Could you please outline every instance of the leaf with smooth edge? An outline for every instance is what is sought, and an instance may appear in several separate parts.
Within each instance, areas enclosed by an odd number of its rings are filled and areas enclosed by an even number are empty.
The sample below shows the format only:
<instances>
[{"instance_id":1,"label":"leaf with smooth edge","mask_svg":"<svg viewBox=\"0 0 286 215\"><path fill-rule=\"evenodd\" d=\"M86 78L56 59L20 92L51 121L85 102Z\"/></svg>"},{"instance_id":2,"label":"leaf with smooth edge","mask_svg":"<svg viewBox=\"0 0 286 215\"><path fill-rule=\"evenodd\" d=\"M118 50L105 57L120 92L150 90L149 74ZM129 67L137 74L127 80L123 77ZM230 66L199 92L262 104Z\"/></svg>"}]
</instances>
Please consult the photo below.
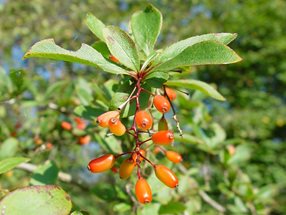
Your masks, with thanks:
<instances>
[{"instance_id":1,"label":"leaf with smooth edge","mask_svg":"<svg viewBox=\"0 0 286 215\"><path fill-rule=\"evenodd\" d=\"M97 36L100 40L105 41L105 39L103 35L103 29L105 28L105 24L100 20L92 14L90 13L89 12L86 16L86 20L85 21L88 27L93 33L96 37Z\"/></svg>"},{"instance_id":2,"label":"leaf with smooth edge","mask_svg":"<svg viewBox=\"0 0 286 215\"><path fill-rule=\"evenodd\" d=\"M132 16L131 21L131 25L132 33L133 35L138 48L142 49L147 56L152 52L162 26L162 15L158 9L151 5L149 5L142 11L137 12Z\"/></svg>"},{"instance_id":3,"label":"leaf with smooth edge","mask_svg":"<svg viewBox=\"0 0 286 215\"><path fill-rule=\"evenodd\" d=\"M55 60L59 60L71 62L80 63L92 66L97 66L107 72L115 74L127 74L129 72L120 67L115 65L116 64L111 63L103 57L100 53L90 46L86 44L82 44L81 48L76 51L71 51L64 49L57 45L55 43L53 39L48 39L35 43L31 48L24 56L24 58L38 57L39 58L46 58Z\"/></svg>"},{"instance_id":4,"label":"leaf with smooth edge","mask_svg":"<svg viewBox=\"0 0 286 215\"><path fill-rule=\"evenodd\" d=\"M187 48L197 43L210 40L215 41L222 43L226 45L236 38L237 34L227 33L213 33L211 34L207 34L191 37L187 39L177 42L168 47L164 50L162 52L154 61L154 65L155 64L163 63L172 59L178 55L182 52Z\"/></svg>"},{"instance_id":5,"label":"leaf with smooth edge","mask_svg":"<svg viewBox=\"0 0 286 215\"><path fill-rule=\"evenodd\" d=\"M225 98L215 89L210 85L204 82L196 80L170 80L165 83L165 85L173 87L182 87L182 88L198 90L207 95L213 98L221 101L225 101Z\"/></svg>"},{"instance_id":6,"label":"leaf with smooth edge","mask_svg":"<svg viewBox=\"0 0 286 215\"><path fill-rule=\"evenodd\" d=\"M57 186L53 185L49 185L45 186L32 186L18 189L10 193L3 198L0 203L0 210L2 214L25 215L37 215L41 214L50 215L67 215L70 213L72 205L71 200L68 194L61 188Z\"/></svg>"},{"instance_id":7,"label":"leaf with smooth edge","mask_svg":"<svg viewBox=\"0 0 286 215\"><path fill-rule=\"evenodd\" d=\"M140 67L140 63L137 51L135 45L135 44L128 34L119 28L114 26L108 26L102 30L105 38L106 43L111 53L118 59L120 63L131 69L135 71L139 71Z\"/></svg>"},{"instance_id":8,"label":"leaf with smooth edge","mask_svg":"<svg viewBox=\"0 0 286 215\"><path fill-rule=\"evenodd\" d=\"M13 158L8 158L0 161L0 174L2 174L16 167L20 164L24 162L30 161L29 160L29 158L19 157L11 157Z\"/></svg>"},{"instance_id":9,"label":"leaf with smooth edge","mask_svg":"<svg viewBox=\"0 0 286 215\"><path fill-rule=\"evenodd\" d=\"M187 48L182 52L174 58L158 66L155 70L170 70L178 67L196 65L222 64L229 64L241 61L241 58L231 49L227 46L221 43L214 41L205 41L198 43Z\"/></svg>"}]
</instances>

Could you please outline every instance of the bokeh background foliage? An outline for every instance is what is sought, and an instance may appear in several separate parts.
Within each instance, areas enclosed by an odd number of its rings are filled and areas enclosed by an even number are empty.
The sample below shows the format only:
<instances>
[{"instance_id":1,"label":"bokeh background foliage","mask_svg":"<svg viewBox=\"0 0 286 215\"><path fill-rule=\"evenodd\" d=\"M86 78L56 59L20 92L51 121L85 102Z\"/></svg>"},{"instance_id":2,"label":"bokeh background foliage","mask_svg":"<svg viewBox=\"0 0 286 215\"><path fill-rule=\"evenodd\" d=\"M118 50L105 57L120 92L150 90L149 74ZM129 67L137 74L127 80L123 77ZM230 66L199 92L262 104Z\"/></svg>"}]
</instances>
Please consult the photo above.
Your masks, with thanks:
<instances>
[{"instance_id":1,"label":"bokeh background foliage","mask_svg":"<svg viewBox=\"0 0 286 215\"><path fill-rule=\"evenodd\" d=\"M136 209L139 214L182 214L184 211L189 214L217 214L219 210L229 214L285 214L286 150L286 109L285 105L286 65L284 58L286 47L285 37L286 25L286 2L282 0L253 0L247 1L229 0L209 1L165 0L149 1L162 11L164 22L157 49L168 44L195 35L213 32L237 32L239 37L229 45L245 59L238 64L231 65L194 67L186 69L182 76L202 80L215 85L226 98L226 102L214 101L197 92L190 91L191 96L187 97L181 94L175 103L185 134L183 140L178 138L175 145L177 150L183 155L184 163L176 169L180 179L180 186L175 192L165 188L151 175L149 181L154 191L154 202L144 207L136 205L129 196L133 191L134 178L127 182L119 180L118 176L111 172L103 175L92 175L84 168L90 159L107 151L118 153L129 147L128 141L122 141L112 137L105 138L106 132L94 126L94 117L106 110L113 93L112 89L120 78L81 65L59 62L39 60L22 60L23 54L33 43L46 38L55 38L56 42L65 48L77 50L82 42L92 44L97 40L84 24L86 13L91 12L106 23L117 25L124 29L128 29L128 22L132 13L147 6L145 1L83 1L77 0L61 1L25 0L21 1L1 0L0 5L0 129L0 160L13 156L30 158L30 162L38 168L32 173L18 169L0 175L1 196L14 189L29 185L57 184L70 194L74 210L86 211L92 214L128 214ZM85 146L78 145L74 135L61 129L60 124L62 120L72 121L74 115L80 115L89 123L84 132L92 135L92 143ZM220 204L224 209L214 208L208 197ZM171 164L161 156L153 157L173 168ZM73 178L63 178L62 172L67 172ZM80 136L82 131L74 129L73 133ZM49 149L49 143L53 143L53 148Z\"/></svg>"}]
</instances>

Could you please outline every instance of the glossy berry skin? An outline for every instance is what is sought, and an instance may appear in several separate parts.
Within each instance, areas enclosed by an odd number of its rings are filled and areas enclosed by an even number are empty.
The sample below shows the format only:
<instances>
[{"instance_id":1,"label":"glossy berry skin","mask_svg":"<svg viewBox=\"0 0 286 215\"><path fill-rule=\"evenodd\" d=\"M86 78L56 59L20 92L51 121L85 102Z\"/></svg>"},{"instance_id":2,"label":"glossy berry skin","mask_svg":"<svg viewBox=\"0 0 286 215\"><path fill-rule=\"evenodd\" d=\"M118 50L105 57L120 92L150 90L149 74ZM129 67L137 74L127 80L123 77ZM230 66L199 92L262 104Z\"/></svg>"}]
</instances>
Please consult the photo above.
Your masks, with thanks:
<instances>
[{"instance_id":1,"label":"glossy berry skin","mask_svg":"<svg viewBox=\"0 0 286 215\"><path fill-rule=\"evenodd\" d=\"M169 88L166 87L165 90L167 95L171 101L175 100L176 98L176 93L173 89Z\"/></svg>"},{"instance_id":2,"label":"glossy berry skin","mask_svg":"<svg viewBox=\"0 0 286 215\"><path fill-rule=\"evenodd\" d=\"M97 121L99 125L100 126L105 128L109 126L109 121L111 118L119 116L119 112L117 111L109 111L107 112L106 112L97 117Z\"/></svg>"},{"instance_id":3,"label":"glossy berry skin","mask_svg":"<svg viewBox=\"0 0 286 215\"><path fill-rule=\"evenodd\" d=\"M152 192L150 187L147 181L143 178L139 178L135 186L135 193L138 201L143 204L148 203L150 203L152 200Z\"/></svg>"},{"instance_id":4,"label":"glossy berry skin","mask_svg":"<svg viewBox=\"0 0 286 215\"><path fill-rule=\"evenodd\" d=\"M82 136L78 138L78 142L80 145L84 145L89 144L89 143L91 139L92 138L88 135L84 135L86 136Z\"/></svg>"},{"instance_id":5,"label":"glossy berry skin","mask_svg":"<svg viewBox=\"0 0 286 215\"><path fill-rule=\"evenodd\" d=\"M174 173L169 169L163 165L157 165L153 168L155 169L155 173L158 179L162 182L167 186L171 188L174 188L178 186L178 179Z\"/></svg>"},{"instance_id":6,"label":"glossy berry skin","mask_svg":"<svg viewBox=\"0 0 286 215\"><path fill-rule=\"evenodd\" d=\"M68 131L72 129L72 125L68 122L64 121L61 123L61 127L65 130L69 130Z\"/></svg>"},{"instance_id":7,"label":"glossy berry skin","mask_svg":"<svg viewBox=\"0 0 286 215\"><path fill-rule=\"evenodd\" d=\"M113 117L113 119L112 117L109 121L109 126L110 132L117 136L121 136L126 132L126 128L121 122L118 118Z\"/></svg>"},{"instance_id":8,"label":"glossy berry skin","mask_svg":"<svg viewBox=\"0 0 286 215\"><path fill-rule=\"evenodd\" d=\"M94 173L98 173L103 172L112 168L115 162L115 158L114 155L110 154L106 154L98 158L91 160L88 165L88 169L92 172Z\"/></svg>"},{"instance_id":9,"label":"glossy berry skin","mask_svg":"<svg viewBox=\"0 0 286 215\"><path fill-rule=\"evenodd\" d=\"M136 165L136 162L131 158L131 159L129 158L125 160L121 163L119 170L119 174L121 179L125 179L129 178L132 173L133 170Z\"/></svg>"},{"instance_id":10,"label":"glossy berry skin","mask_svg":"<svg viewBox=\"0 0 286 215\"><path fill-rule=\"evenodd\" d=\"M169 160L174 163L180 163L182 161L182 157L179 153L172 151L166 151L165 154L168 160Z\"/></svg>"},{"instance_id":11,"label":"glossy berry skin","mask_svg":"<svg viewBox=\"0 0 286 215\"><path fill-rule=\"evenodd\" d=\"M150 114L146 111L142 110L143 111L138 111L135 116L135 122L138 128L144 131L145 131L151 128L153 123L153 120Z\"/></svg>"},{"instance_id":12,"label":"glossy berry skin","mask_svg":"<svg viewBox=\"0 0 286 215\"><path fill-rule=\"evenodd\" d=\"M170 110L171 106L170 103L167 98L161 95L156 95L153 100L153 103L157 110L162 113L166 113Z\"/></svg>"},{"instance_id":13,"label":"glossy berry skin","mask_svg":"<svg viewBox=\"0 0 286 215\"><path fill-rule=\"evenodd\" d=\"M167 130L165 131L159 131L156 133L152 135L152 140L154 144L164 145L168 145L172 143L174 140L174 135L172 131Z\"/></svg>"}]
</instances>

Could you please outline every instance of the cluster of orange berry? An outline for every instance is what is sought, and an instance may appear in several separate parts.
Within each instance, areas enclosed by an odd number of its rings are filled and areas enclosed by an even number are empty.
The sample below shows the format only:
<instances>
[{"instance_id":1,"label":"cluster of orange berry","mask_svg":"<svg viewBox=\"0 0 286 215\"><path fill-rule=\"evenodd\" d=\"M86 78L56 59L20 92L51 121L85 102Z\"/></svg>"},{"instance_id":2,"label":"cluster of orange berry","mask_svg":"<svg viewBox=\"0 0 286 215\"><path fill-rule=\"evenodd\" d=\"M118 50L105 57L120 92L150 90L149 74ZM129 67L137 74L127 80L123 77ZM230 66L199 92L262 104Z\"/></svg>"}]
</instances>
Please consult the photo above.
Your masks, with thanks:
<instances>
[{"instance_id":1,"label":"cluster of orange berry","mask_svg":"<svg viewBox=\"0 0 286 215\"><path fill-rule=\"evenodd\" d=\"M86 128L86 124L84 120L78 117L76 117L75 116L74 121L76 124L76 128L80 130L84 130ZM89 143L91 139L90 135L81 135L83 136L78 136L77 139L78 144L83 145L85 145ZM73 129L73 125L70 122L66 121L62 121L61 124L62 129L66 130L67 131L71 131Z\"/></svg>"},{"instance_id":2,"label":"cluster of orange berry","mask_svg":"<svg viewBox=\"0 0 286 215\"><path fill-rule=\"evenodd\" d=\"M137 166L137 175L138 179L135 188L135 195L140 203L148 203L152 201L152 192L150 187L146 180L141 176L140 167L143 160L147 161L153 168L158 179L170 188L174 188L178 186L178 179L174 173L170 169L163 165L152 163L146 156L146 151L142 147L144 143L152 141L155 146L154 153L162 152L171 161L175 163L181 162L182 158L180 154L174 151L165 150L162 146L171 145L174 141L174 135L172 131L168 129L168 124L164 116L164 114L170 111L173 107L171 102L176 98L176 92L169 88L163 86L163 95L158 94L156 95L146 90L140 86L141 78L139 77L133 92L135 95L130 94L128 102L132 102L133 98L136 102L136 109L131 128L127 129L124 124L120 120L120 112L122 109L106 112L96 118L98 125L104 128L109 128L111 133L117 136L121 136L127 133L133 136L136 142L136 144L133 150L129 152L125 152L117 155L110 154L106 154L90 161L88 165L89 170L94 173L99 173L110 169L114 170L114 165L117 158L123 155L129 154L129 157L122 162L119 168L119 175L121 179L127 179L132 173L134 168ZM149 93L153 98L153 104L158 111L163 114L158 123L158 131L153 131L153 119L149 111L140 109L139 98L141 92L145 91ZM140 138L140 133L149 133L150 138L142 141Z\"/></svg>"}]
</instances>

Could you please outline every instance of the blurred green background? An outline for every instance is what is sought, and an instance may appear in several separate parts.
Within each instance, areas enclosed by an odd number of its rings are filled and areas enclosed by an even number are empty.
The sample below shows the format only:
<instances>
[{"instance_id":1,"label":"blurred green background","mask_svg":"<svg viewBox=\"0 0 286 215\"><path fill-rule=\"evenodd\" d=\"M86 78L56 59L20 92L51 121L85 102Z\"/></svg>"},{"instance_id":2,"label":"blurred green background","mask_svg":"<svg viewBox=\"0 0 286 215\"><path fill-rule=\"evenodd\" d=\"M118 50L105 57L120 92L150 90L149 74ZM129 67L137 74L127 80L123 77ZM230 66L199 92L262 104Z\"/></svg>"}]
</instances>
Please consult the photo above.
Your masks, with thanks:
<instances>
[{"instance_id":1,"label":"blurred green background","mask_svg":"<svg viewBox=\"0 0 286 215\"><path fill-rule=\"evenodd\" d=\"M163 28L158 40L157 49L177 41L195 35L214 32L229 32L238 33L238 38L229 45L242 57L243 61L233 65L203 66L192 68L187 72L190 77L214 84L226 98L227 102L218 102L194 94L192 102L186 102L183 97L178 102L179 114L187 134L190 127L195 137L203 139L200 132L195 131L197 125L209 137L213 136L208 131L213 132L209 124L218 123L224 129L226 137L219 140L223 144L216 150L202 150L194 144L179 148L185 159L195 169L190 178L184 179L186 188L170 199L165 200L157 199L156 203L138 211L143 214L182 214L185 209L188 214L217 214L218 212L201 200L197 192L192 192L198 186L208 192L217 201L227 208L226 214L286 214L286 208L286 66L286 0L251 0L247 1L235 0L195 0L149 1L163 13ZM96 184L97 176L91 176L84 168L89 158L101 153L97 143L85 148L69 144L70 137L66 135L64 141L66 145L60 146L59 141L55 144L58 148L50 152L40 152L38 157L33 143L35 136L40 136L47 142L60 137L51 132L52 128L45 128L58 123L58 119L65 119L67 115L57 114L42 107L48 105L48 100L71 111L80 103L73 87L65 87L57 91L49 88L52 84L65 80L88 81L96 100L101 97L94 85L100 85L113 77L84 66L60 62L37 60L22 60L23 55L33 43L46 38L54 38L57 43L66 48L76 50L82 42L92 44L96 39L86 26L84 20L87 12L91 12L106 23L117 25L126 30L132 13L145 7L148 1L134 1L74 0L56 1L34 0L0 0L0 66L1 70L0 87L1 100L0 109L0 158L7 157L3 150L9 150L13 153L34 157L34 163L40 164L47 159L54 160L60 170L69 171L77 178L77 186L61 184L65 190L69 191L76 209L86 210L93 214L129 214L133 204L122 190L125 184L111 174L106 176L105 183ZM0 188L6 190L29 184L29 173L14 170L13 176L5 175L0 176ZM239 155L232 162L224 163L225 155L232 146ZM24 75L23 84L13 82L13 70L16 76L20 70ZM17 123L23 124L18 134L10 139ZM11 140L17 141L14 151L4 146L8 139L11 149ZM8 74L14 84L19 87L6 86ZM237 182L246 186L236 190L232 188ZM190 119L190 107L194 117L204 116L200 120ZM160 205L164 205L171 210L158 209ZM93 142L104 141L94 136ZM91 188L87 188L86 184L92 184ZM65 153L68 159L61 158Z\"/></svg>"}]
</instances>

